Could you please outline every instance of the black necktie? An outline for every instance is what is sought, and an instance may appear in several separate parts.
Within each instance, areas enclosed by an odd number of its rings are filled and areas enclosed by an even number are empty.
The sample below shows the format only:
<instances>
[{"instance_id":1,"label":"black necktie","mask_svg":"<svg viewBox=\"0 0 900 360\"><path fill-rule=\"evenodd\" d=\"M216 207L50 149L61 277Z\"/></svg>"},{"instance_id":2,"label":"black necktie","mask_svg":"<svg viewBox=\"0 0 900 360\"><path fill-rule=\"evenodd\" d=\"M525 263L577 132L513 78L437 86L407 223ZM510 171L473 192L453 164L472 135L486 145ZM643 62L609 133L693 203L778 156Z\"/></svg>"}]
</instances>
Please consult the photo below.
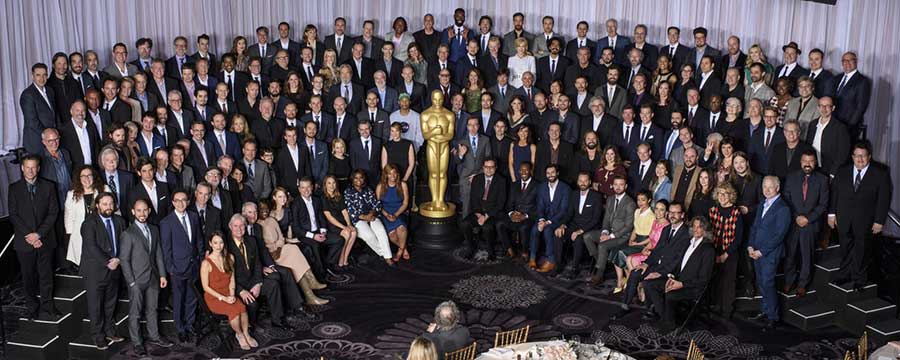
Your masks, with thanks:
<instances>
[{"instance_id":1,"label":"black necktie","mask_svg":"<svg viewBox=\"0 0 900 360\"><path fill-rule=\"evenodd\" d=\"M36 190L36 185L31 183L28 183L27 186L30 196L30 197L33 201Z\"/></svg>"},{"instance_id":2,"label":"black necktie","mask_svg":"<svg viewBox=\"0 0 900 360\"><path fill-rule=\"evenodd\" d=\"M369 142L369 140L365 140L363 149L366 153L368 158L370 159Z\"/></svg>"},{"instance_id":3,"label":"black necktie","mask_svg":"<svg viewBox=\"0 0 900 360\"><path fill-rule=\"evenodd\" d=\"M857 191L861 182L861 172L860 170L856 170L856 174L853 185L854 191Z\"/></svg>"},{"instance_id":4,"label":"black necktie","mask_svg":"<svg viewBox=\"0 0 900 360\"><path fill-rule=\"evenodd\" d=\"M114 257L118 256L117 255L117 250L116 243L114 235L114 228L111 219L105 219L107 234L108 235L112 250L113 256Z\"/></svg>"}]
</instances>

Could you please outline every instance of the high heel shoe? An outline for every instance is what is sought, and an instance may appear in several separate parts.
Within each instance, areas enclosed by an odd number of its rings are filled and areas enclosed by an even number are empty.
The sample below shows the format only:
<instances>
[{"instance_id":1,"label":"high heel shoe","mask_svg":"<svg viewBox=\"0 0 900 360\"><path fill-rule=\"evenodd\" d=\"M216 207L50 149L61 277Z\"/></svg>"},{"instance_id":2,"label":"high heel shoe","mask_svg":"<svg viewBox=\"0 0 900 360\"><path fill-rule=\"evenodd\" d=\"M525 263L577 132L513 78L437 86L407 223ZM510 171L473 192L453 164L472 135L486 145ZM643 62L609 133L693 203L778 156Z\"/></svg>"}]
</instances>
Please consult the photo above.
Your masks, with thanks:
<instances>
[{"instance_id":1,"label":"high heel shoe","mask_svg":"<svg viewBox=\"0 0 900 360\"><path fill-rule=\"evenodd\" d=\"M319 290L327 288L327 285L319 282L317 280L311 271L307 271L302 277L308 279L311 289L315 290Z\"/></svg>"},{"instance_id":2,"label":"high heel shoe","mask_svg":"<svg viewBox=\"0 0 900 360\"><path fill-rule=\"evenodd\" d=\"M402 258L405 260L410 260L410 255L406 248L407 247L404 247L402 253Z\"/></svg>"},{"instance_id":3,"label":"high heel shoe","mask_svg":"<svg viewBox=\"0 0 900 360\"><path fill-rule=\"evenodd\" d=\"M300 286L303 294L306 300L306 305L324 305L329 303L329 300L324 299L320 298L315 295L311 286L310 281L308 277L304 276L300 282Z\"/></svg>"},{"instance_id":4,"label":"high heel shoe","mask_svg":"<svg viewBox=\"0 0 900 360\"><path fill-rule=\"evenodd\" d=\"M247 337L246 335L246 340L248 344L251 348L255 348L259 346L258 342L252 337L248 335Z\"/></svg>"},{"instance_id":5,"label":"high heel shoe","mask_svg":"<svg viewBox=\"0 0 900 360\"><path fill-rule=\"evenodd\" d=\"M249 344L243 336L239 334L235 334L236 340L238 341L239 345L242 350L250 350L251 348Z\"/></svg>"}]
</instances>

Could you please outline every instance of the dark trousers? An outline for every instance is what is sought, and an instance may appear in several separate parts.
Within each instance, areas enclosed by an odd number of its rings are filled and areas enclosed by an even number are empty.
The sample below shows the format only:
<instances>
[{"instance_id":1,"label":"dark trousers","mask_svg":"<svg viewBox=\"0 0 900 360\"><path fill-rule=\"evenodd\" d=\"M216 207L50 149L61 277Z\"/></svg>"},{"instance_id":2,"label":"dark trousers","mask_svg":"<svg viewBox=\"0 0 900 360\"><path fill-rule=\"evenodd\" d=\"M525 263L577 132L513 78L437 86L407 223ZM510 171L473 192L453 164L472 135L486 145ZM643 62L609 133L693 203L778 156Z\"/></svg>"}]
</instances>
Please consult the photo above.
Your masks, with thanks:
<instances>
[{"instance_id":1,"label":"dark trousers","mask_svg":"<svg viewBox=\"0 0 900 360\"><path fill-rule=\"evenodd\" d=\"M756 280L755 279L756 274L754 267L755 266L754 261L748 254L746 247L741 247L737 253L738 257L737 272L739 276L737 287L742 289L745 291L750 291L755 289ZM733 247L736 244L732 244Z\"/></svg>"},{"instance_id":2,"label":"dark trousers","mask_svg":"<svg viewBox=\"0 0 900 360\"><path fill-rule=\"evenodd\" d=\"M844 282L851 281L856 286L864 286L867 282L867 273L870 260L876 259L881 255L876 252L866 250L874 245L874 238L871 233L871 228L852 225L844 231L838 229L841 259L842 259L839 271L834 279L837 282ZM874 256L865 256L870 253Z\"/></svg>"},{"instance_id":3,"label":"dark trousers","mask_svg":"<svg viewBox=\"0 0 900 360\"><path fill-rule=\"evenodd\" d=\"M568 262L567 266L577 268L580 264L584 254L586 247L583 239L586 232L576 237L574 241L571 239L572 233L578 229L567 228L563 237L556 240L556 248L555 253L560 264L563 263L563 259L565 254L565 246L567 243L573 245L573 256L570 262Z\"/></svg>"},{"instance_id":4,"label":"dark trousers","mask_svg":"<svg viewBox=\"0 0 900 360\"><path fill-rule=\"evenodd\" d=\"M784 270L786 286L794 285L795 281L797 287L807 288L810 282L810 277L813 261L814 248L818 235L819 223L810 223L805 227L794 226L786 240ZM798 254L800 258L799 265L797 261Z\"/></svg>"},{"instance_id":5,"label":"dark trousers","mask_svg":"<svg viewBox=\"0 0 900 360\"><path fill-rule=\"evenodd\" d=\"M555 252L557 247L554 231L559 227L555 223L544 227L542 231L538 231L538 227L536 223L532 228L530 238L530 259L537 259L537 256L540 242L543 240L545 248L545 256L546 260L555 264L558 260Z\"/></svg>"},{"instance_id":6,"label":"dark trousers","mask_svg":"<svg viewBox=\"0 0 900 360\"><path fill-rule=\"evenodd\" d=\"M724 263L719 263L715 264L715 270L716 278L714 283L715 289L713 292L716 304L719 306L723 314L727 315L731 313L735 300L735 294L738 259L737 253L729 256ZM732 247L738 244L731 244Z\"/></svg>"},{"instance_id":7,"label":"dark trousers","mask_svg":"<svg viewBox=\"0 0 900 360\"><path fill-rule=\"evenodd\" d=\"M121 270L118 268L112 271L108 270L102 271L96 274L89 272L84 273L84 281L86 289L88 314L88 318L90 322L91 335L94 340L100 342L105 342L105 337L116 335L114 318L115 310L117 303L118 290L121 278Z\"/></svg>"},{"instance_id":8,"label":"dark trousers","mask_svg":"<svg viewBox=\"0 0 900 360\"><path fill-rule=\"evenodd\" d=\"M628 279L627 285L625 289L625 293L623 298L623 302L626 306L631 303L637 294L637 289L639 284L644 280L645 276L654 271L650 268L646 269L648 270L643 271L636 269L632 270Z\"/></svg>"},{"instance_id":9,"label":"dark trousers","mask_svg":"<svg viewBox=\"0 0 900 360\"><path fill-rule=\"evenodd\" d=\"M780 320L779 309L779 301L775 285L775 277L779 260L782 252L774 252L755 261L756 281L757 285L762 296L762 309L768 319L774 321Z\"/></svg>"},{"instance_id":10,"label":"dark trousers","mask_svg":"<svg viewBox=\"0 0 900 360\"><path fill-rule=\"evenodd\" d=\"M140 323L141 315L143 315L146 323L148 338L152 340L159 340L160 336L158 330L157 303L159 295L159 282L158 278L152 278L148 283L140 284L136 283L129 287L129 334L131 341L134 345L141 345L143 342L140 329Z\"/></svg>"},{"instance_id":11,"label":"dark trousers","mask_svg":"<svg viewBox=\"0 0 900 360\"><path fill-rule=\"evenodd\" d=\"M172 274L169 278L169 284L172 290L172 298L174 322L177 330L180 335L184 335L191 331L194 323L196 310L198 303L198 295L195 287L196 275L192 274L184 275L178 275Z\"/></svg>"},{"instance_id":12,"label":"dark trousers","mask_svg":"<svg viewBox=\"0 0 900 360\"><path fill-rule=\"evenodd\" d=\"M648 281L644 281L644 287L647 298L655 307L661 316L663 327L674 327L676 323L677 313L677 307L684 302L693 302L701 295L694 291L683 289L667 292L665 292L666 277L662 277Z\"/></svg>"},{"instance_id":13,"label":"dark trousers","mask_svg":"<svg viewBox=\"0 0 900 360\"><path fill-rule=\"evenodd\" d=\"M53 307L53 256L54 252L52 248L43 247L25 251L16 251L17 257L21 268L21 272L23 280L23 287L26 299L26 304L30 311L34 312L40 307L46 311ZM40 300L37 298L40 293Z\"/></svg>"},{"instance_id":14,"label":"dark trousers","mask_svg":"<svg viewBox=\"0 0 900 360\"><path fill-rule=\"evenodd\" d=\"M464 218L460 224L460 229L463 233L465 241L465 246L472 251L476 250L476 244L474 242L474 236L478 233L480 241L486 244L481 248L485 248L489 253L494 253L495 237L495 219L491 216L485 221L484 225L479 225L477 216L476 216L474 211Z\"/></svg>"},{"instance_id":15,"label":"dark trousers","mask_svg":"<svg viewBox=\"0 0 900 360\"><path fill-rule=\"evenodd\" d=\"M324 279L326 275L326 266L331 266L337 263L345 239L339 236L327 236L325 241L321 243L309 238L301 238L298 246L306 258L315 276L319 279ZM323 245L326 249L325 257L322 257L322 253L321 248Z\"/></svg>"},{"instance_id":16,"label":"dark trousers","mask_svg":"<svg viewBox=\"0 0 900 360\"><path fill-rule=\"evenodd\" d=\"M511 240L509 235L510 231L514 231L517 235L522 249L527 249L529 244L529 233L534 223L534 221L527 219L517 223L511 220L508 215L503 215L496 223L496 227L497 237L499 240L503 249L513 249L514 245Z\"/></svg>"},{"instance_id":17,"label":"dark trousers","mask_svg":"<svg viewBox=\"0 0 900 360\"><path fill-rule=\"evenodd\" d=\"M283 297L283 301L287 309L300 309L303 305L303 299L298 285L299 279L295 279L292 272L289 268L279 265L275 265L276 272L269 275L263 275L268 278L270 277L277 280Z\"/></svg>"}]
</instances>

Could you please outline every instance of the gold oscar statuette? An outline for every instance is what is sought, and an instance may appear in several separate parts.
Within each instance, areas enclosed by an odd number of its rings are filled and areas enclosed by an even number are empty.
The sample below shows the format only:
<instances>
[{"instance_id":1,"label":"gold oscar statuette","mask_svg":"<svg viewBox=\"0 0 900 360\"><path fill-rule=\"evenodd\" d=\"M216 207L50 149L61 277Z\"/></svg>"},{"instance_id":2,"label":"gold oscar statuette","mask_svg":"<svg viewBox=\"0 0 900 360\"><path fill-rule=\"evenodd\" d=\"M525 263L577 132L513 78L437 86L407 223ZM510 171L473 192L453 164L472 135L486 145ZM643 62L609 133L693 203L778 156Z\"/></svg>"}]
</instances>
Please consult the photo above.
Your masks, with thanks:
<instances>
[{"instance_id":1,"label":"gold oscar statuette","mask_svg":"<svg viewBox=\"0 0 900 360\"><path fill-rule=\"evenodd\" d=\"M436 90L431 93L432 106L422 112L420 117L422 134L426 142L426 154L428 173L428 184L432 201L420 205L419 212L423 216L431 218L447 218L455 215L455 205L445 202L445 195L448 184L448 169L450 153L450 143L454 135L454 114L442 106L445 97L441 91Z\"/></svg>"}]
</instances>

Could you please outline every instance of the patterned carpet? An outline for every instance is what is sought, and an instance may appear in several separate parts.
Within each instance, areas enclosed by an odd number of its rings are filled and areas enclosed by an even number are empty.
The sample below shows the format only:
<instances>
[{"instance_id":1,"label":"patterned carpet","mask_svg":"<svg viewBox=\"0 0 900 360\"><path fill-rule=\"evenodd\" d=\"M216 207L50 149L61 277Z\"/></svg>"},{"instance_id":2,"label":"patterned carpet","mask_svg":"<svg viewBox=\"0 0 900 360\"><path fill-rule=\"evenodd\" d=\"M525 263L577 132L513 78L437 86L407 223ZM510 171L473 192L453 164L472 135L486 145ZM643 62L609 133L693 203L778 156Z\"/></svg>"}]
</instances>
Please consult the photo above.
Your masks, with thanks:
<instances>
[{"instance_id":1,"label":"patterned carpet","mask_svg":"<svg viewBox=\"0 0 900 360\"><path fill-rule=\"evenodd\" d=\"M639 312L634 312L623 319L612 322L608 318L616 309L617 296L611 295L612 279L597 289L580 282L546 277L510 260L476 263L459 258L458 251L448 253L413 251L413 259L390 269L381 263L360 266L330 279L330 289L318 292L322 297L332 300L330 304L313 308L314 316L293 321L294 331L272 328L265 319L255 332L261 347L244 353L231 344L226 344L221 336L206 336L194 347L175 347L168 349L148 349L153 359L206 359L214 357L238 357L252 359L397 359L403 356L413 338L425 331L437 304L447 299L455 300L463 312L463 321L483 352L492 345L495 332L531 325L530 341L564 338L594 343L600 341L612 348L642 359L651 359L660 354L682 357L693 338L711 359L837 359L856 344L850 334L834 327L808 334L784 325L775 335L761 333L757 326L746 320L731 321L713 316L697 318L680 335L662 335L650 324L642 323ZM15 324L14 317L23 311L21 290L14 286L3 290L7 324ZM116 354L115 358L134 358L129 346Z\"/></svg>"}]
</instances>

